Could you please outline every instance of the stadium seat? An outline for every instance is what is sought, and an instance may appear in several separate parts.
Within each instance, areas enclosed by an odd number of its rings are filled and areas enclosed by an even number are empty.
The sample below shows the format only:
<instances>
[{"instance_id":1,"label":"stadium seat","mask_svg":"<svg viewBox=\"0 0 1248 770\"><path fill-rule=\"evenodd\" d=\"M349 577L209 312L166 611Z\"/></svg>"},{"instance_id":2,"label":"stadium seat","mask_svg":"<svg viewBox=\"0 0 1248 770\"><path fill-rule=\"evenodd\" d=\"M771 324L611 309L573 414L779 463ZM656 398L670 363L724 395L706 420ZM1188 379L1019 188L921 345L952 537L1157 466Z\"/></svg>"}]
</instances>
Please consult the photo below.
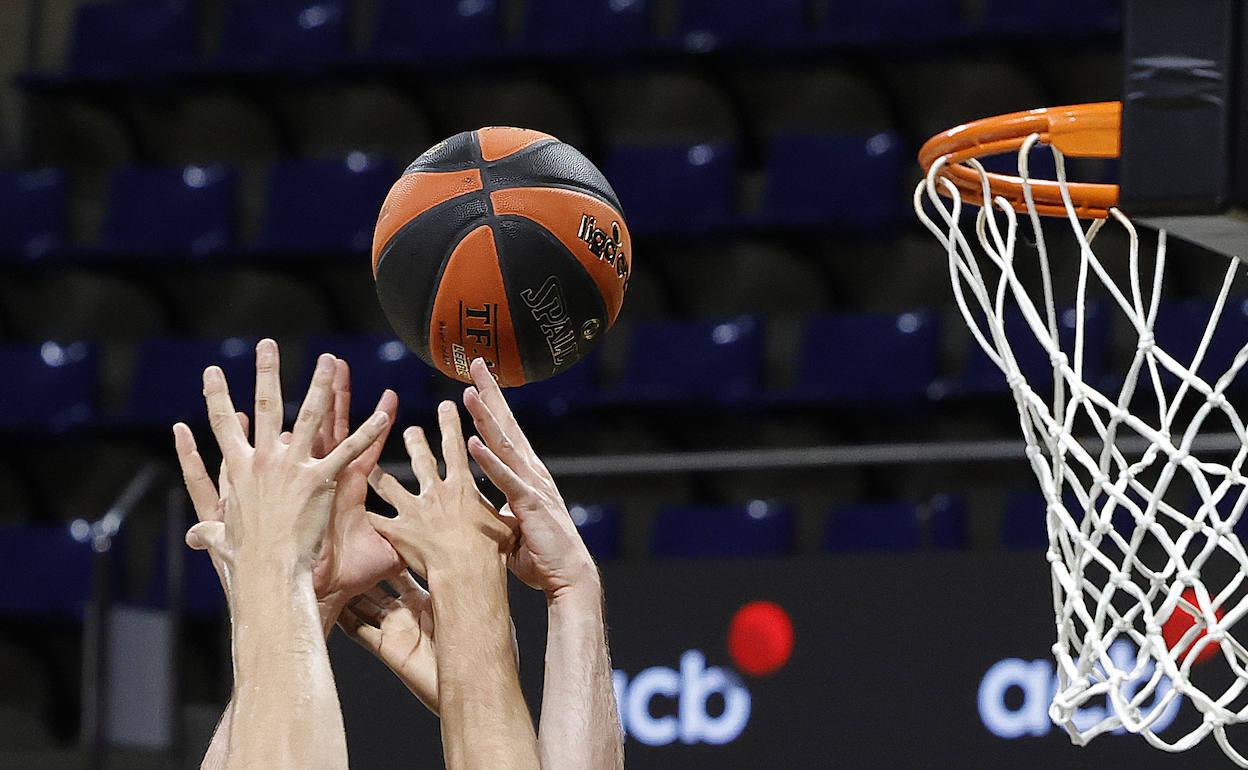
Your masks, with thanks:
<instances>
[{"instance_id":1,"label":"stadium seat","mask_svg":"<svg viewBox=\"0 0 1248 770\"><path fill-rule=\"evenodd\" d=\"M500 49L501 24L496 0L459 0L431 3L414 3L409 0L377 0L373 19L372 54L383 60L397 62L415 62L430 58L461 59L492 56Z\"/></svg>"},{"instance_id":2,"label":"stadium seat","mask_svg":"<svg viewBox=\"0 0 1248 770\"><path fill-rule=\"evenodd\" d=\"M0 173L0 259L35 260L56 251L66 241L68 189L64 173L53 168L33 171Z\"/></svg>"},{"instance_id":3,"label":"stadium seat","mask_svg":"<svg viewBox=\"0 0 1248 770\"><path fill-rule=\"evenodd\" d=\"M48 341L41 344L0 346L0 370L7 374L0 384L0 428L41 428L59 432L87 421L93 416L97 405L99 380L97 354L93 344L81 341L64 343Z\"/></svg>"},{"instance_id":4,"label":"stadium seat","mask_svg":"<svg viewBox=\"0 0 1248 770\"><path fill-rule=\"evenodd\" d=\"M918 402L925 399L936 374L939 354L939 320L927 310L898 314L826 315L813 317L805 324L794 387L778 398L802 402L824 402L836 404L876 404Z\"/></svg>"},{"instance_id":5,"label":"stadium seat","mask_svg":"<svg viewBox=\"0 0 1248 770\"><path fill-rule=\"evenodd\" d=\"M1157 345L1184 367L1190 367L1213 311L1213 304L1203 300L1178 300L1160 302L1154 329ZM1228 370L1236 355L1248 339L1248 297L1229 297L1226 302L1223 311L1197 373L1211 386ZM1243 389L1248 377L1242 369L1233 382L1232 389ZM1177 381L1167 373L1164 380L1172 384Z\"/></svg>"},{"instance_id":6,"label":"stadium seat","mask_svg":"<svg viewBox=\"0 0 1248 770\"><path fill-rule=\"evenodd\" d=\"M587 78L582 89L582 98L592 112L595 123L608 146L616 146L676 143L692 144L718 142L734 143L739 139L741 128L732 100L719 85L690 73L671 72L642 75L598 76Z\"/></svg>"},{"instance_id":7,"label":"stadium seat","mask_svg":"<svg viewBox=\"0 0 1248 770\"><path fill-rule=\"evenodd\" d=\"M198 620L208 620L222 617L226 610L225 595L218 576L207 551L183 548L183 610L191 617ZM163 607L168 606L168 554L162 542L157 546L158 552L154 557L146 600L149 605Z\"/></svg>"},{"instance_id":8,"label":"stadium seat","mask_svg":"<svg viewBox=\"0 0 1248 770\"><path fill-rule=\"evenodd\" d=\"M824 536L824 550L839 553L880 550L906 551L919 549L922 543L918 509L912 502L891 502L867 503L837 507L827 512Z\"/></svg>"},{"instance_id":9,"label":"stadium seat","mask_svg":"<svg viewBox=\"0 0 1248 770\"><path fill-rule=\"evenodd\" d=\"M690 52L704 52L725 48L795 47L806 41L806 0L771 0L767 2L737 2L725 3L720 0L681 0L677 33L682 46Z\"/></svg>"},{"instance_id":10,"label":"stadium seat","mask_svg":"<svg viewBox=\"0 0 1248 770\"><path fill-rule=\"evenodd\" d=\"M11 526L0 526L0 583L6 587L0 594L0 616L35 616L50 619L80 621L91 590L92 550L90 543L77 541L66 526Z\"/></svg>"},{"instance_id":11,"label":"stadium seat","mask_svg":"<svg viewBox=\"0 0 1248 770\"><path fill-rule=\"evenodd\" d=\"M69 57L69 73L75 77L108 79L170 73L194 63L198 46L194 3L184 0L121 0L114 2L94 2L80 5L75 15Z\"/></svg>"},{"instance_id":12,"label":"stadium seat","mask_svg":"<svg viewBox=\"0 0 1248 770\"><path fill-rule=\"evenodd\" d=\"M734 78L734 89L739 95L749 120L757 132L765 136L789 133L831 133L869 136L892 128L894 120L886 91L859 71L849 66L769 66L763 65L740 72Z\"/></svg>"},{"instance_id":13,"label":"stadium seat","mask_svg":"<svg viewBox=\"0 0 1248 770\"><path fill-rule=\"evenodd\" d=\"M654 41L650 26L653 3L649 0L527 0L520 45L523 50L546 54L591 53L596 55L643 50L652 46Z\"/></svg>"},{"instance_id":14,"label":"stadium seat","mask_svg":"<svg viewBox=\"0 0 1248 770\"><path fill-rule=\"evenodd\" d=\"M344 59L349 49L349 29L350 14L345 0L233 0L227 8L222 27L218 65L230 69L256 70L313 69L326 66Z\"/></svg>"},{"instance_id":15,"label":"stadium seat","mask_svg":"<svg viewBox=\"0 0 1248 770\"><path fill-rule=\"evenodd\" d=\"M269 182L266 211L257 248L261 251L284 255L350 252L354 254L367 252L370 246L375 222L382 203L399 171L393 164L376 156L353 151L344 159L329 160L311 159L282 160L273 167Z\"/></svg>"},{"instance_id":16,"label":"stadium seat","mask_svg":"<svg viewBox=\"0 0 1248 770\"><path fill-rule=\"evenodd\" d=\"M676 292L682 311L697 318L756 313L771 317L790 317L824 311L832 303L827 280L815 261L805 254L800 254L773 239L750 239L735 237L727 241L713 240L695 245L675 244L668 253L655 254L647 260L663 266ZM630 280L629 296L624 305L627 310L633 301L634 280L646 272L637 272ZM631 224L633 210L625 203Z\"/></svg>"},{"instance_id":17,"label":"stadium seat","mask_svg":"<svg viewBox=\"0 0 1248 770\"><path fill-rule=\"evenodd\" d=\"M1048 353L1036 338L1020 312L1015 310L1006 314L1006 333L1016 360L1027 382L1042 396L1050 395L1053 381L1052 366ZM1085 304L1083 375L1085 382L1101 387L1105 385L1111 331L1110 316L1105 305L1098 302L1089 302ZM952 386L951 393L958 395L981 395L1010 392L1005 376L974 339L970 340L966 362L956 383ZM1074 366L1076 311L1072 308L1061 308L1057 314L1059 344Z\"/></svg>"},{"instance_id":18,"label":"stadium seat","mask_svg":"<svg viewBox=\"0 0 1248 770\"><path fill-rule=\"evenodd\" d=\"M591 554L598 560L617 558L620 554L619 540L620 516L619 511L610 506L573 504L568 509L572 519Z\"/></svg>"},{"instance_id":19,"label":"stadium seat","mask_svg":"<svg viewBox=\"0 0 1248 770\"><path fill-rule=\"evenodd\" d=\"M352 416L358 420L370 415L383 391L388 388L395 391L399 399L400 415L410 415L432 407L431 388L438 376L400 341L388 335L372 335L356 336L336 334L311 336L306 341L306 362L303 382L308 382L315 367L316 357L323 353L331 353L347 362L351 369Z\"/></svg>"},{"instance_id":20,"label":"stadium seat","mask_svg":"<svg viewBox=\"0 0 1248 770\"><path fill-rule=\"evenodd\" d=\"M574 366L554 377L507 390L506 397L509 405L513 412L522 418L528 416L539 418L554 419L565 417L592 403L598 392L599 354L595 351Z\"/></svg>"},{"instance_id":21,"label":"stadium seat","mask_svg":"<svg viewBox=\"0 0 1248 770\"><path fill-rule=\"evenodd\" d=\"M179 168L156 168L132 167L119 170L112 177L111 191L98 247L108 254L179 255L200 258L220 252L234 243L238 180L230 169L218 165L203 166L192 165Z\"/></svg>"},{"instance_id":22,"label":"stadium seat","mask_svg":"<svg viewBox=\"0 0 1248 770\"><path fill-rule=\"evenodd\" d=\"M215 364L223 368L234 404L241 411L250 412L254 397L254 340L239 338L220 340L197 340L173 338L150 338L141 343L137 352L126 418L134 424L168 426L180 420L194 426L207 424L207 417L202 392L202 374L204 369Z\"/></svg>"},{"instance_id":23,"label":"stadium seat","mask_svg":"<svg viewBox=\"0 0 1248 770\"><path fill-rule=\"evenodd\" d=\"M165 165L227 164L238 170L264 169L284 151L282 134L267 105L250 99L247 95L223 91L180 94L176 100L141 100L133 106L131 115L140 145L153 162ZM290 132L297 133L303 126L289 125Z\"/></svg>"},{"instance_id":24,"label":"stadium seat","mask_svg":"<svg viewBox=\"0 0 1248 770\"><path fill-rule=\"evenodd\" d=\"M845 228L868 230L882 228L896 221L901 213L903 165L909 162L899 136L890 131L867 136L852 134L777 134L768 142L763 201L760 216L764 223L781 226L831 225Z\"/></svg>"},{"instance_id":25,"label":"stadium seat","mask_svg":"<svg viewBox=\"0 0 1248 770\"><path fill-rule=\"evenodd\" d=\"M659 511L652 531L651 550L655 557L777 557L790 554L794 547L794 516L787 507L755 499L744 505L730 506L670 507Z\"/></svg>"},{"instance_id":26,"label":"stadium seat","mask_svg":"<svg viewBox=\"0 0 1248 770\"><path fill-rule=\"evenodd\" d=\"M967 529L967 520L968 516L966 501L958 495L942 494L935 495L920 508L920 521L926 531L926 543L935 548L953 550L967 548L969 544Z\"/></svg>"},{"instance_id":27,"label":"stadium seat","mask_svg":"<svg viewBox=\"0 0 1248 770\"><path fill-rule=\"evenodd\" d=\"M408 90L381 84L353 84L335 85L318 81L300 89L286 89L280 98L282 122L289 129L300 155L327 158L341 158L351 151L384 152L403 160L415 159L434 142L429 119Z\"/></svg>"},{"instance_id":28,"label":"stadium seat","mask_svg":"<svg viewBox=\"0 0 1248 770\"><path fill-rule=\"evenodd\" d=\"M661 233L699 233L724 226L730 222L735 211L737 183L737 151L734 145L710 143L689 145L629 146L614 148L606 158L603 169L627 214L630 231L636 234Z\"/></svg>"},{"instance_id":29,"label":"stadium seat","mask_svg":"<svg viewBox=\"0 0 1248 770\"><path fill-rule=\"evenodd\" d=\"M957 0L877 0L873 2L860 2L856 0L828 0L819 22L817 32L819 40L825 43L871 45L876 44L943 39L961 32L963 28L961 3Z\"/></svg>"},{"instance_id":30,"label":"stadium seat","mask_svg":"<svg viewBox=\"0 0 1248 770\"><path fill-rule=\"evenodd\" d=\"M1007 0L985 0L976 30L978 34L993 36L1040 36L1058 34L1079 36L1118 31L1122 22L1122 0L1052 0L1042 3L1020 3Z\"/></svg>"},{"instance_id":31,"label":"stadium seat","mask_svg":"<svg viewBox=\"0 0 1248 770\"><path fill-rule=\"evenodd\" d=\"M421 95L424 102L428 104L442 132L447 135L491 125L519 126L542 131L574 145L581 145L588 135L582 108L566 93L549 82L529 77L509 77L482 81L448 81L430 84Z\"/></svg>"},{"instance_id":32,"label":"stadium seat","mask_svg":"<svg viewBox=\"0 0 1248 770\"><path fill-rule=\"evenodd\" d=\"M1029 490L1024 492L1014 492L1007 496L1001 530L1001 544L1008 548L1048 548L1048 540L1046 520L1047 504L1043 495L1038 491ZM1128 539L1134 526L1134 519L1125 508L1117 505L1113 518L1114 529ZM1066 510L1078 521L1083 519L1083 509L1074 493L1067 489L1064 495ZM1127 495L1138 504L1143 505L1142 497L1132 490ZM1105 498L1102 494L1097 505L1097 509L1103 509Z\"/></svg>"},{"instance_id":33,"label":"stadium seat","mask_svg":"<svg viewBox=\"0 0 1248 770\"><path fill-rule=\"evenodd\" d=\"M705 401L714 404L731 404L744 402L754 395L758 387L762 361L762 337L760 321L752 316L740 316L735 318L715 320L639 322L633 329L629 356L622 379L604 395L604 401L616 404L643 404L691 405Z\"/></svg>"}]
</instances>

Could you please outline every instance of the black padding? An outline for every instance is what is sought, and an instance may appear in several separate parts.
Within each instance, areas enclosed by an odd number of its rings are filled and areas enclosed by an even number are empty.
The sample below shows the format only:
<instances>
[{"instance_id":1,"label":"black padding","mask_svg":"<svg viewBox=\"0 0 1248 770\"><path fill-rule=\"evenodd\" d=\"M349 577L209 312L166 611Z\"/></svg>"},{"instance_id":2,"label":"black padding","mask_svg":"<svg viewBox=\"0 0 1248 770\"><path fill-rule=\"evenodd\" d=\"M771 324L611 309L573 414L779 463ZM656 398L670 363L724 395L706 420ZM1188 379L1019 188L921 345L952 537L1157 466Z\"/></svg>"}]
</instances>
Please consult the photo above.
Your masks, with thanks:
<instances>
[{"instance_id":1,"label":"black padding","mask_svg":"<svg viewBox=\"0 0 1248 770\"><path fill-rule=\"evenodd\" d=\"M478 163L477 152L475 148L475 132L461 132L433 146L412 162L406 170L404 174L419 171L453 171L476 167Z\"/></svg>"},{"instance_id":2,"label":"black padding","mask_svg":"<svg viewBox=\"0 0 1248 770\"><path fill-rule=\"evenodd\" d=\"M431 366L436 366L429 352L429 331L435 295L449 257L464 236L486 222L485 196L481 193L472 193L455 198L426 210L406 224L386 243L379 257L376 282L378 297L389 322L405 344Z\"/></svg>"},{"instance_id":3,"label":"black padding","mask_svg":"<svg viewBox=\"0 0 1248 770\"><path fill-rule=\"evenodd\" d=\"M495 220L496 244L511 316L527 382L543 379L566 370L590 352L606 332L607 318L604 301L594 281L575 256L551 233L531 220L516 216L502 216ZM596 325L596 333L588 341L582 334L587 324Z\"/></svg>"},{"instance_id":4,"label":"black padding","mask_svg":"<svg viewBox=\"0 0 1248 770\"><path fill-rule=\"evenodd\" d=\"M483 173L483 181L487 191L501 188L546 186L578 190L601 200L623 215L617 196L601 172L575 148L563 142L549 141L486 164Z\"/></svg>"}]
</instances>

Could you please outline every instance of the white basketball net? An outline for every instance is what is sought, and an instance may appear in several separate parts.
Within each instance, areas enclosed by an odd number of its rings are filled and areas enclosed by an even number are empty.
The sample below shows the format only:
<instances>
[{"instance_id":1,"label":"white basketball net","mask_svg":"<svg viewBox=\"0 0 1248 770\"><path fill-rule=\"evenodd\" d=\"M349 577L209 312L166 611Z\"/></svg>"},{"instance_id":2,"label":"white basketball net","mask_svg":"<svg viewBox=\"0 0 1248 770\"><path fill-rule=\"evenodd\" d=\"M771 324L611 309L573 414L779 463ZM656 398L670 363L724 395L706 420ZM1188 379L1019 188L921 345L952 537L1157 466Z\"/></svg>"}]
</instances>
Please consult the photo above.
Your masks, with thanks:
<instances>
[{"instance_id":1,"label":"white basketball net","mask_svg":"<svg viewBox=\"0 0 1248 770\"><path fill-rule=\"evenodd\" d=\"M946 159L937 162L914 192L915 213L945 248L956 302L976 341L1006 376L1018 409L1028 459L1044 495L1056 624L1057 689L1049 714L1080 746L1106 731L1128 731L1167 751L1187 750L1212 733L1226 754L1244 768L1248 761L1230 745L1226 726L1248 721L1248 650L1235 638L1236 624L1248 610L1248 556L1233 529L1248 502L1248 480L1242 472L1248 449L1243 422L1222 393L1248 359L1248 344L1238 352L1230 369L1211 381L1197 376L1240 265L1232 258L1193 361L1178 361L1155 344L1154 334L1165 262L1165 233L1160 234L1151 270L1141 287L1140 238L1130 220L1115 208L1109 218L1082 224L1073 211L1062 153L1052 147L1069 226L1079 248L1077 285L1064 288L1074 300L1074 346L1064 352L1059 342L1059 315L1044 234L1032 195L1027 158L1040 137L1034 134L1023 145L1017 159L1028 211L1019 215L1004 198L992 198L983 167L974 160L984 191L965 206L959 190L940 174ZM1102 392L1084 378L1085 311L1090 293L1121 311L1139 343L1118 392ZM1005 329L1008 310L1017 344L1020 318L1047 352L1054 371L1053 383L1029 383L1021 371ZM1130 252L1109 265L1095 254L1092 243L1107 222L1124 228ZM1201 430L1213 421L1238 438L1231 451L1213 455L1230 465L1199 458ZM1025 269L1040 276L1039 285L1026 286L1016 270L1015 248L1023 239L1039 260ZM1163 628L1172 617L1194 624L1171 646L1164 640ZM1125 272L1125 290L1110 275ZM964 207L970 228L960 227ZM1053 389L1045 398L1035 388Z\"/></svg>"}]
</instances>

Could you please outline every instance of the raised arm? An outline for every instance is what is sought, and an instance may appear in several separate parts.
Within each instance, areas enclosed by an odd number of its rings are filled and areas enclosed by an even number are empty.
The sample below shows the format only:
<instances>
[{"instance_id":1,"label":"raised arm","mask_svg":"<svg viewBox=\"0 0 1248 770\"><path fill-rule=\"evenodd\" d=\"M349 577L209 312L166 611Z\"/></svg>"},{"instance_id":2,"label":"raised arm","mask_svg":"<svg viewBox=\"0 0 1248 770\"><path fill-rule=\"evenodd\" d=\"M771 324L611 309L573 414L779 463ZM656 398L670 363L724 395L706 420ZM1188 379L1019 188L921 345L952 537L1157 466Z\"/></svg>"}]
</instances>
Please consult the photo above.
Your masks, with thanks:
<instances>
[{"instance_id":1,"label":"raised arm","mask_svg":"<svg viewBox=\"0 0 1248 770\"><path fill-rule=\"evenodd\" d=\"M533 726L520 688L517 665L512 649L505 557L515 538L510 528L476 489L470 472L456 406L446 401L438 407L446 479L439 478L437 464L420 428L409 429L404 436L421 494L410 495L394 477L375 471L372 481L377 492L399 512L396 518L371 517L374 527L393 544L410 568L427 578L437 635L437 681L445 759L448 770L509 768L537 770L539 762Z\"/></svg>"},{"instance_id":2,"label":"raised arm","mask_svg":"<svg viewBox=\"0 0 1248 770\"><path fill-rule=\"evenodd\" d=\"M250 445L238 420L221 370L214 366L205 371L204 388L211 424L228 468L230 490L219 520L200 521L188 534L188 541L204 545L225 568L232 624L235 675L225 768L321 768L339 770L347 766L345 737L313 587L313 565L329 521L336 479L341 471L380 437L389 421L385 413L376 414L323 459L313 458L311 450L330 405L335 362L332 356L322 356L288 444L281 440L282 407L277 345L266 339L257 348L255 446Z\"/></svg>"},{"instance_id":3,"label":"raised arm","mask_svg":"<svg viewBox=\"0 0 1248 770\"><path fill-rule=\"evenodd\" d=\"M402 562L387 541L375 532L364 515L368 475L377 462L389 431L388 426L370 447L339 474L329 525L313 570L315 592L323 631L327 636L343 605L381 580L396 577L403 569ZM174 426L175 445L184 480L199 522L223 521L224 502L229 496L229 481L226 463L222 464L218 487L214 487L199 453L192 432L185 424ZM345 361L337 360L334 372L331 405L313 446L313 457L324 457L349 436L349 415L351 396L349 367ZM201 770L220 770L225 766L233 706L231 701L219 722L201 764ZM375 411L386 413L391 425L397 410L397 396L387 389L381 396ZM226 566L211 548L209 552L228 599ZM194 528L187 544L196 549L207 548ZM248 428L247 416L239 412L238 418L245 436ZM291 433L282 433L279 438L286 444L294 438Z\"/></svg>"},{"instance_id":4,"label":"raised arm","mask_svg":"<svg viewBox=\"0 0 1248 770\"><path fill-rule=\"evenodd\" d=\"M464 391L464 402L480 435L468 441L469 451L495 485L508 496L504 512L515 516L523 536L511 560L512 569L526 584L545 591L548 601L548 631L544 688L538 739L543 770L607 770L623 767L623 740L616 704L605 627L602 590L598 570L574 525L553 479L526 439L483 360L477 359L470 365L475 386Z\"/></svg>"}]
</instances>

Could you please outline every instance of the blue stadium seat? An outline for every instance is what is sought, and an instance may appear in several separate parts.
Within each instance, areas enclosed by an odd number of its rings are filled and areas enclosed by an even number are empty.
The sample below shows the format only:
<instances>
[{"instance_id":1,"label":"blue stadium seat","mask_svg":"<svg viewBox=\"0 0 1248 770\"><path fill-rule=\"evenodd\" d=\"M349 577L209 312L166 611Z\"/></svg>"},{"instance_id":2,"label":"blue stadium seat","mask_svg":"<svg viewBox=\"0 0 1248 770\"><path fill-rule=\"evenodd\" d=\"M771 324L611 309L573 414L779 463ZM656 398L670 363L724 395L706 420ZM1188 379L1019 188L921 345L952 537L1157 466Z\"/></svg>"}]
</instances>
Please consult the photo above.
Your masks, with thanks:
<instances>
[{"instance_id":1,"label":"blue stadium seat","mask_svg":"<svg viewBox=\"0 0 1248 770\"><path fill-rule=\"evenodd\" d=\"M653 321L638 323L633 330L629 357L623 377L602 399L608 403L625 404L647 403L677 405L706 400L721 404L742 403L755 394L759 383L762 361L763 341L760 321L750 315L730 319L685 321Z\"/></svg>"},{"instance_id":2,"label":"blue stadium seat","mask_svg":"<svg viewBox=\"0 0 1248 770\"><path fill-rule=\"evenodd\" d=\"M33 171L0 173L0 258L34 260L54 252L65 243L67 230L67 209L68 189L64 173L54 168Z\"/></svg>"},{"instance_id":3,"label":"blue stadium seat","mask_svg":"<svg viewBox=\"0 0 1248 770\"><path fill-rule=\"evenodd\" d=\"M834 44L872 44L943 39L961 32L963 28L961 2L957 0L875 0L871 2L856 0L828 0L816 32L822 42Z\"/></svg>"},{"instance_id":4,"label":"blue stadium seat","mask_svg":"<svg viewBox=\"0 0 1248 770\"><path fill-rule=\"evenodd\" d=\"M197 32L194 4L188 0L121 0L116 2L87 3L80 6L75 13L69 59L70 74L77 77L108 79L169 73L194 64L198 47Z\"/></svg>"},{"instance_id":5,"label":"blue stadium seat","mask_svg":"<svg viewBox=\"0 0 1248 770\"><path fill-rule=\"evenodd\" d=\"M1048 0L1042 3L1021 3L1008 0L984 0L978 32L991 36L1012 35L1050 35L1056 33L1078 36L1110 32L1120 29L1122 22L1122 0Z\"/></svg>"},{"instance_id":6,"label":"blue stadium seat","mask_svg":"<svg viewBox=\"0 0 1248 770\"><path fill-rule=\"evenodd\" d=\"M656 518L651 540L652 555L659 557L759 557L784 556L793 552L795 526L792 511L782 505L756 500L742 506L672 507L661 510Z\"/></svg>"},{"instance_id":7,"label":"blue stadium seat","mask_svg":"<svg viewBox=\"0 0 1248 770\"><path fill-rule=\"evenodd\" d=\"M927 537L925 541L935 548L955 550L967 548L970 544L967 529L968 515L966 501L960 496L941 493L933 496L920 512L920 519L925 526Z\"/></svg>"},{"instance_id":8,"label":"blue stadium seat","mask_svg":"<svg viewBox=\"0 0 1248 770\"><path fill-rule=\"evenodd\" d=\"M213 619L221 617L226 609L225 596L215 569L207 552L194 550L184 546L183 557L183 609L194 619ZM168 563L166 550L161 546L155 559L148 587L147 604L154 606L167 607L168 597Z\"/></svg>"},{"instance_id":9,"label":"blue stadium seat","mask_svg":"<svg viewBox=\"0 0 1248 770\"><path fill-rule=\"evenodd\" d=\"M229 69L314 69L342 61L349 52L349 28L350 14L345 0L235 0L227 7L222 28L218 64Z\"/></svg>"},{"instance_id":10,"label":"blue stadium seat","mask_svg":"<svg viewBox=\"0 0 1248 770\"><path fill-rule=\"evenodd\" d=\"M737 189L737 151L734 145L704 143L691 145L629 146L613 148L604 163L604 170L627 213L630 230L638 234L659 232L672 233L699 233L729 224L734 213Z\"/></svg>"},{"instance_id":11,"label":"blue stadium seat","mask_svg":"<svg viewBox=\"0 0 1248 770\"><path fill-rule=\"evenodd\" d=\"M921 310L897 315L877 314L816 316L807 321L803 333L796 381L791 391L777 395L781 400L810 401L846 404L874 404L916 402L925 399L936 374L939 355L939 321L931 312Z\"/></svg>"},{"instance_id":12,"label":"blue stadium seat","mask_svg":"<svg viewBox=\"0 0 1248 770\"><path fill-rule=\"evenodd\" d=\"M77 541L66 526L0 526L0 583L5 587L0 593L0 615L36 616L50 619L81 620L83 611L90 594L92 570L92 548L90 543Z\"/></svg>"},{"instance_id":13,"label":"blue stadium seat","mask_svg":"<svg viewBox=\"0 0 1248 770\"><path fill-rule=\"evenodd\" d=\"M41 344L0 346L0 368L6 375L0 383L0 428L43 428L55 431L64 430L92 419L96 408L99 386L97 351L87 342L60 343L48 341Z\"/></svg>"},{"instance_id":14,"label":"blue stadium seat","mask_svg":"<svg viewBox=\"0 0 1248 770\"><path fill-rule=\"evenodd\" d=\"M269 182L266 211L258 245L258 250L281 254L323 254L339 252L365 253L370 247L378 210L399 172L394 164L375 156L353 151L344 160L298 159L280 161L273 168Z\"/></svg>"},{"instance_id":15,"label":"blue stadium seat","mask_svg":"<svg viewBox=\"0 0 1248 770\"><path fill-rule=\"evenodd\" d=\"M1213 310L1213 303L1202 300L1162 301L1159 307L1154 329L1157 345L1183 366L1188 367L1192 362ZM1236 355L1248 339L1248 297L1229 297L1226 302L1212 338L1197 373L1211 385L1228 370ZM1240 391L1248 381L1248 374L1241 370L1231 388ZM1167 375L1167 382L1176 381Z\"/></svg>"},{"instance_id":16,"label":"blue stadium seat","mask_svg":"<svg viewBox=\"0 0 1248 770\"><path fill-rule=\"evenodd\" d=\"M220 252L234 243L238 181L233 171L221 165L201 166L192 165L178 168L128 167L113 173L110 195L101 231L99 249L107 254L178 255L200 258Z\"/></svg>"},{"instance_id":17,"label":"blue stadium seat","mask_svg":"<svg viewBox=\"0 0 1248 770\"><path fill-rule=\"evenodd\" d=\"M223 369L235 407L250 414L253 410L254 390L254 340L233 337L222 340L197 340L173 338L150 338L141 343L137 352L126 418L135 424L168 426L180 420L193 426L206 425L207 416L202 394L202 373L207 366L215 364Z\"/></svg>"},{"instance_id":18,"label":"blue stadium seat","mask_svg":"<svg viewBox=\"0 0 1248 770\"><path fill-rule=\"evenodd\" d=\"M1029 384L1041 395L1050 395L1053 381L1052 366L1047 352L1036 338L1020 311L1007 311L1005 324L1007 338L1020 369ZM1111 328L1110 315L1103 303L1089 301L1085 306L1083 370L1084 381L1100 386L1106 385ZM1004 374L975 341L971 340L965 365L952 390L955 395L983 395L1008 392L1009 388ZM1059 345L1074 366L1076 311L1072 308L1059 308L1057 315Z\"/></svg>"},{"instance_id":19,"label":"blue stadium seat","mask_svg":"<svg viewBox=\"0 0 1248 770\"><path fill-rule=\"evenodd\" d=\"M688 51L703 52L724 48L746 48L796 46L804 42L807 36L806 0L770 0L766 2L723 2L719 0L681 0L677 33L681 44Z\"/></svg>"},{"instance_id":20,"label":"blue stadium seat","mask_svg":"<svg viewBox=\"0 0 1248 770\"><path fill-rule=\"evenodd\" d=\"M1038 491L1015 492L1007 496L1001 531L1001 543L1008 548L1047 548L1049 543L1046 526L1047 505L1044 496ZM1114 528L1125 538L1129 538L1135 526L1132 514L1121 506L1117 506L1113 518ZM1083 509L1074 493L1068 489L1064 495L1066 509L1077 522L1083 519ZM1138 493L1131 491L1127 495L1142 507L1146 504ZM1102 494L1097 505L1098 510L1103 510L1106 497Z\"/></svg>"},{"instance_id":21,"label":"blue stadium seat","mask_svg":"<svg viewBox=\"0 0 1248 770\"><path fill-rule=\"evenodd\" d=\"M900 215L904 172L910 155L903 151L900 137L891 131L872 135L791 133L775 135L768 143L761 218L767 223L782 226L830 225L861 230L879 229L897 221Z\"/></svg>"},{"instance_id":22,"label":"blue stadium seat","mask_svg":"<svg viewBox=\"0 0 1248 770\"><path fill-rule=\"evenodd\" d=\"M653 3L649 0L528 0L520 43L521 49L544 54L590 53L597 55L647 49L653 44L650 20Z\"/></svg>"},{"instance_id":23,"label":"blue stadium seat","mask_svg":"<svg viewBox=\"0 0 1248 770\"><path fill-rule=\"evenodd\" d=\"M556 377L532 383L506 391L506 397L511 410L521 418L530 416L540 418L555 419L565 417L593 402L597 395L599 387L599 355L593 351L590 355Z\"/></svg>"},{"instance_id":24,"label":"blue stadium seat","mask_svg":"<svg viewBox=\"0 0 1248 770\"><path fill-rule=\"evenodd\" d=\"M501 27L496 0L450 0L432 3L414 3L409 0L377 0L373 25L372 54L379 59L399 62L418 61L428 58L459 59L485 57L497 54L500 47Z\"/></svg>"},{"instance_id":25,"label":"blue stadium seat","mask_svg":"<svg viewBox=\"0 0 1248 770\"><path fill-rule=\"evenodd\" d=\"M879 550L905 551L918 549L923 544L917 507L911 502L893 502L865 503L834 508L827 513L824 536L824 549L831 552L853 552Z\"/></svg>"},{"instance_id":26,"label":"blue stadium seat","mask_svg":"<svg viewBox=\"0 0 1248 770\"><path fill-rule=\"evenodd\" d=\"M351 369L352 416L357 419L365 418L370 415L383 391L388 388L395 391L399 398L400 415L408 415L428 409L432 404L430 386L438 376L399 340L387 335L318 335L307 338L306 351L305 382L310 381L317 355L330 353L347 361Z\"/></svg>"},{"instance_id":27,"label":"blue stadium seat","mask_svg":"<svg viewBox=\"0 0 1248 770\"><path fill-rule=\"evenodd\" d=\"M617 558L620 554L619 544L620 516L619 511L611 506L572 504L568 510L577 529L592 555L599 560Z\"/></svg>"}]
</instances>

